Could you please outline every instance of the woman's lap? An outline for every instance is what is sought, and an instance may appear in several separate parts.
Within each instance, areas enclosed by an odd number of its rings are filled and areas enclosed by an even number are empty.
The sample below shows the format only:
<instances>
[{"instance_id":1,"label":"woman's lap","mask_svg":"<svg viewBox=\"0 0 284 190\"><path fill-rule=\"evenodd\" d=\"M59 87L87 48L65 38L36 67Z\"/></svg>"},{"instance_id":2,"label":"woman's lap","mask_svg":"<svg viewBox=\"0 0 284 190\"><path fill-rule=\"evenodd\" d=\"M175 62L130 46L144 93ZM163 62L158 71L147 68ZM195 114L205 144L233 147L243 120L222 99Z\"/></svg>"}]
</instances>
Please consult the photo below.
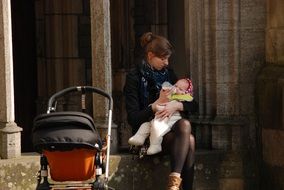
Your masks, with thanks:
<instances>
[{"instance_id":1,"label":"woman's lap","mask_svg":"<svg viewBox=\"0 0 284 190\"><path fill-rule=\"evenodd\" d=\"M174 146L172 146L175 140L175 138L178 138L179 134L177 133L185 133L190 134L190 144L191 146L195 144L195 140L194 137L191 132L191 126L189 121L185 119L181 119L175 123L172 128L168 133L163 136L162 147L163 152L164 154L168 154L171 153L171 148ZM189 127L187 128L189 129L181 129L186 126L182 126L183 124ZM194 147L190 147L194 150L196 148ZM184 123L187 122L189 123Z\"/></svg>"}]
</instances>

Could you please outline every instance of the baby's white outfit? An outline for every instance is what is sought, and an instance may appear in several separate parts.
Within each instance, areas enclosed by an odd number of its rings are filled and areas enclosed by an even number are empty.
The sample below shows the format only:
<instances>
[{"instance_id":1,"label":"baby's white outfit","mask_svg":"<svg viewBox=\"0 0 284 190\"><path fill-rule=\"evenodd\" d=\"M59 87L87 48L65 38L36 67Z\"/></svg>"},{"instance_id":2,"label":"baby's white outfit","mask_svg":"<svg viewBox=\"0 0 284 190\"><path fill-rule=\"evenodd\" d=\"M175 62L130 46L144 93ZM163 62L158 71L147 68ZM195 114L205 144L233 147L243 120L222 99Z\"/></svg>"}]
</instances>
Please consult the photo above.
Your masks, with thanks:
<instances>
[{"instance_id":1,"label":"baby's white outfit","mask_svg":"<svg viewBox=\"0 0 284 190\"><path fill-rule=\"evenodd\" d=\"M174 112L172 116L163 120L157 119L156 117L152 120L150 122L146 122L142 124L134 136L131 137L128 142L130 145L134 145L139 146L143 145L147 137L150 135L150 145L148 149L147 150L147 155L152 155L162 151L162 146L161 146L163 138L164 135L170 131L172 127L178 120L182 118L179 112L177 111L178 112ZM177 95L175 98L175 94L172 94L171 98L169 98L173 101L180 100L188 101L192 101L193 97L192 96L188 94L184 95ZM173 88L173 87L170 83L166 82L162 84L163 88ZM164 106L157 106L158 111L164 110Z\"/></svg>"},{"instance_id":2,"label":"baby's white outfit","mask_svg":"<svg viewBox=\"0 0 284 190\"><path fill-rule=\"evenodd\" d=\"M155 118L149 122L146 122L141 125L139 129L134 136L131 137L128 142L129 144L138 146L143 145L147 137L150 135L150 145L148 149L147 150L147 155L152 155L161 152L162 150L161 143L162 145L163 136L170 131L173 125L177 121L182 118L179 112L174 112L172 116L163 120L162 120ZM163 110L164 106L158 106L158 111Z\"/></svg>"}]
</instances>

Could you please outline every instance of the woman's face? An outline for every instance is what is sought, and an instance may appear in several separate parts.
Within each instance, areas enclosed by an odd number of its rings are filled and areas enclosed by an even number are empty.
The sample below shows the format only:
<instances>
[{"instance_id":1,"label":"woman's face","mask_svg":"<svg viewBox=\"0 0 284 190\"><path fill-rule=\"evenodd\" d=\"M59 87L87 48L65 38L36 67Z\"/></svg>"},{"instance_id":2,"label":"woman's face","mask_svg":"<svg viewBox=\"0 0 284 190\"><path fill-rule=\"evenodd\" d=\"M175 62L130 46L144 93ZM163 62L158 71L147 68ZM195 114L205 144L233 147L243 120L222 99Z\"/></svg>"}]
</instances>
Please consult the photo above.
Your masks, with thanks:
<instances>
[{"instance_id":1,"label":"woman's face","mask_svg":"<svg viewBox=\"0 0 284 190\"><path fill-rule=\"evenodd\" d=\"M149 64L155 69L157 70L161 70L166 67L168 66L169 62L168 60L170 56L160 57L156 56L154 53L150 52L148 52L147 56Z\"/></svg>"}]
</instances>

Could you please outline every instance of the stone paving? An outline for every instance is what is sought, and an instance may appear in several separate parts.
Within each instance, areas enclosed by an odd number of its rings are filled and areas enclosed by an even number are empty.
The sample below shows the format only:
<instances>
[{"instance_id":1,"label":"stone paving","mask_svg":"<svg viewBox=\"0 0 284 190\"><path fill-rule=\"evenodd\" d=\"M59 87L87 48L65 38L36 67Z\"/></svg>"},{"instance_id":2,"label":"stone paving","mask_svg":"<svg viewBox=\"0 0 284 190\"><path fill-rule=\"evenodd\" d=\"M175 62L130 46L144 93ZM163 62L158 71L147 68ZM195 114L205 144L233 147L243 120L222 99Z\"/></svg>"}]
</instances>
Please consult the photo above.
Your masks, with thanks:
<instances>
[{"instance_id":1,"label":"stone paving","mask_svg":"<svg viewBox=\"0 0 284 190\"><path fill-rule=\"evenodd\" d=\"M119 155L111 155L110 162L110 177L109 186L117 190L127 189L128 190L164 190L169 170L170 163L168 157L159 157L145 158L141 160L137 159L133 159L133 155L125 154ZM35 153L24 153L21 157L13 159L0 160L0 190L34 190L37 182L36 175L39 168L39 155ZM218 176L220 172L220 166L223 155L223 153L219 151L198 151L196 155L195 176L195 190L218 190Z\"/></svg>"}]
</instances>

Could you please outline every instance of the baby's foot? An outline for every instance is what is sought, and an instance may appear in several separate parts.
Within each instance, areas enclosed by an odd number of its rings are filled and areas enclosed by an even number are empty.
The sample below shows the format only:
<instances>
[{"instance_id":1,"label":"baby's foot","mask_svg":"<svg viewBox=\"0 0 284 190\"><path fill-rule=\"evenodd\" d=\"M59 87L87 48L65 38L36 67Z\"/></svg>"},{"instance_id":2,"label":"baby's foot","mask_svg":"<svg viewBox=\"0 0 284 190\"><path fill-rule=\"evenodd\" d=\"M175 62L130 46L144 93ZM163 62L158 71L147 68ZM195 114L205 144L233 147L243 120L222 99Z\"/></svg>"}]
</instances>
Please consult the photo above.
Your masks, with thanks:
<instances>
[{"instance_id":1,"label":"baby's foot","mask_svg":"<svg viewBox=\"0 0 284 190\"><path fill-rule=\"evenodd\" d=\"M161 145L150 145L150 146L147 151L147 155L151 155L156 154L162 151L162 149Z\"/></svg>"},{"instance_id":2,"label":"baby's foot","mask_svg":"<svg viewBox=\"0 0 284 190\"><path fill-rule=\"evenodd\" d=\"M130 144L133 145L140 146L144 144L145 140L147 137L148 136L144 136L137 134L133 136L128 140L129 145Z\"/></svg>"}]
</instances>

